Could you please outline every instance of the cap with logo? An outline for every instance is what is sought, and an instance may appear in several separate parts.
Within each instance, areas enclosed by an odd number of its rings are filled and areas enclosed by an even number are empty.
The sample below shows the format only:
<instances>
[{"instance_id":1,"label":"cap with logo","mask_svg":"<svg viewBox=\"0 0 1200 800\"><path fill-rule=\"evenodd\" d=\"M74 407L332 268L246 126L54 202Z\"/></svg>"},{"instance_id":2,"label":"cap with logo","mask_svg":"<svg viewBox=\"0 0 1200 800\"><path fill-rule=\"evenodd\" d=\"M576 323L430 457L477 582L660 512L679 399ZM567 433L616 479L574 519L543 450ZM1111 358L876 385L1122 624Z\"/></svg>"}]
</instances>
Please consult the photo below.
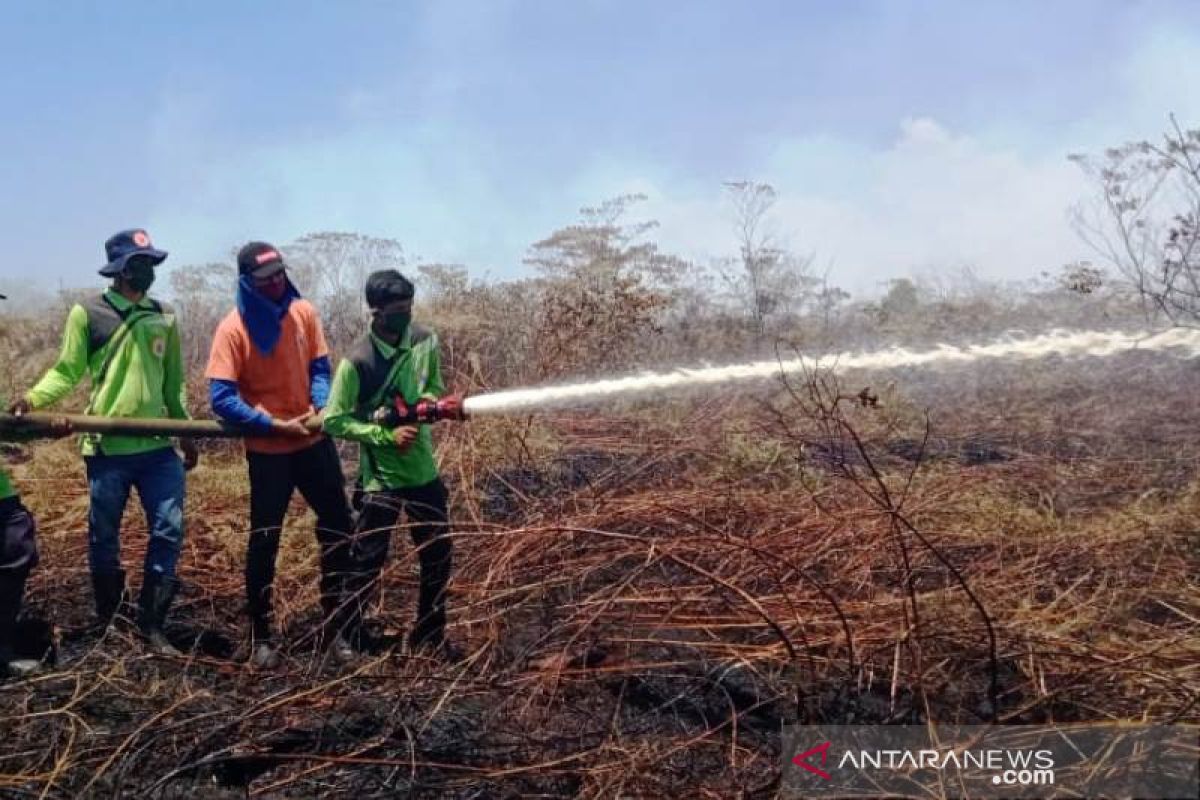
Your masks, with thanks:
<instances>
[{"instance_id":1,"label":"cap with logo","mask_svg":"<svg viewBox=\"0 0 1200 800\"><path fill-rule=\"evenodd\" d=\"M287 266L281 253L273 246L266 242L249 242L239 250L237 257L238 270L241 275L250 275L261 278L283 269Z\"/></svg>"},{"instance_id":2,"label":"cap with logo","mask_svg":"<svg viewBox=\"0 0 1200 800\"><path fill-rule=\"evenodd\" d=\"M101 275L111 277L121 273L132 258L147 258L153 265L157 265L167 258L168 252L154 248L148 233L142 228L119 231L105 242L105 252L109 262L98 271Z\"/></svg>"}]
</instances>

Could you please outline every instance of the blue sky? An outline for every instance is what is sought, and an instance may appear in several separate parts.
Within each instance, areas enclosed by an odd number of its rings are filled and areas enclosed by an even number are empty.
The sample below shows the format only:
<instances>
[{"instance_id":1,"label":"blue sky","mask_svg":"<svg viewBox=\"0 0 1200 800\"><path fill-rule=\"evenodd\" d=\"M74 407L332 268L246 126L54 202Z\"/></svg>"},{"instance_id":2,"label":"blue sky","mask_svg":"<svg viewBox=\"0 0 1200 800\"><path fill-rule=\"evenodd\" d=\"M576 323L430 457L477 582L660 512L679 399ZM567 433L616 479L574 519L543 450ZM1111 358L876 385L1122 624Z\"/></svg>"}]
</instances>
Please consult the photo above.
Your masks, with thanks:
<instances>
[{"instance_id":1,"label":"blue sky","mask_svg":"<svg viewBox=\"0 0 1200 800\"><path fill-rule=\"evenodd\" d=\"M1089 190L1066 154L1156 133L1172 111L1200 126L1200 7L1190 2L635 2L212 2L6 3L0 7L0 93L7 111L0 129L0 216L9 250L0 271L0 286L94 284L103 238L119 228L144 224L177 265L220 259L249 237L284 242L309 231L337 229L398 238L415 259L464 262L478 275L519 276L526 246L575 218L576 209L628 190L649 195L641 215L661 220L658 239L669 249L701 262L734 251L722 181L745 178L772 182L781 193L774 224L780 240L814 256L835 282L862 291L889 277L971 269L986 277L1025 277L1088 254L1070 228L1067 210Z\"/></svg>"}]
</instances>

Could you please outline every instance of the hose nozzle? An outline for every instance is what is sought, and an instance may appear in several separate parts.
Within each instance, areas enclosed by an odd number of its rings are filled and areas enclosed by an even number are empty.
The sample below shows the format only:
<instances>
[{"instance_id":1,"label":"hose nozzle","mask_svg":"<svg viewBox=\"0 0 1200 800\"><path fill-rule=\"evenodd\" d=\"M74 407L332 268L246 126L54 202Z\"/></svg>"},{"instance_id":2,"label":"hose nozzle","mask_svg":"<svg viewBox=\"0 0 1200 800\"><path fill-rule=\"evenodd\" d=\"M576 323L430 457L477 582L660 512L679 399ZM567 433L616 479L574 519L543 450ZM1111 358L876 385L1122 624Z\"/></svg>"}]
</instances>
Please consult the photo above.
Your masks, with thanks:
<instances>
[{"instance_id":1,"label":"hose nozzle","mask_svg":"<svg viewBox=\"0 0 1200 800\"><path fill-rule=\"evenodd\" d=\"M385 427L392 428L404 425L427 424L443 420L464 420L466 415L463 405L463 396L459 394L451 394L437 400L421 400L411 406L406 404L402 396L396 395L390 403L379 408L372 414L372 421Z\"/></svg>"}]
</instances>

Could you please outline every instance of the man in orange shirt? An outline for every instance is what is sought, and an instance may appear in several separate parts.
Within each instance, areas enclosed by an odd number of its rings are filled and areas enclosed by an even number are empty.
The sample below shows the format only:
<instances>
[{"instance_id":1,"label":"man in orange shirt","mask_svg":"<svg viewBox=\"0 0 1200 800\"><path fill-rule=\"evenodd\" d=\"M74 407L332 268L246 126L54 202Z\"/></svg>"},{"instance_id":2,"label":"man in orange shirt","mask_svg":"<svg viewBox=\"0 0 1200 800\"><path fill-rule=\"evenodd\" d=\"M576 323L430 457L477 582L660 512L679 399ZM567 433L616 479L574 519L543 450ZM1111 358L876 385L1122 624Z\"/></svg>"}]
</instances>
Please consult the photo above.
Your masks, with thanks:
<instances>
[{"instance_id":1,"label":"man in orange shirt","mask_svg":"<svg viewBox=\"0 0 1200 800\"><path fill-rule=\"evenodd\" d=\"M329 394L330 370L327 347L318 314L310 303L302 298L287 277L285 262L277 249L263 242L250 242L238 253L237 307L222 320L214 336L207 371L212 411L220 418L247 428L245 443L250 481L251 529L246 557L245 579L252 640L251 664L261 668L275 668L281 660L273 624L273 580L282 524L293 492L297 488L316 514L321 573L320 592L325 619L321 634L324 644L339 661L354 657L341 629L347 610L344 585L351 568L349 550L352 525L340 460L332 439L309 430L305 423L321 413Z\"/></svg>"}]
</instances>

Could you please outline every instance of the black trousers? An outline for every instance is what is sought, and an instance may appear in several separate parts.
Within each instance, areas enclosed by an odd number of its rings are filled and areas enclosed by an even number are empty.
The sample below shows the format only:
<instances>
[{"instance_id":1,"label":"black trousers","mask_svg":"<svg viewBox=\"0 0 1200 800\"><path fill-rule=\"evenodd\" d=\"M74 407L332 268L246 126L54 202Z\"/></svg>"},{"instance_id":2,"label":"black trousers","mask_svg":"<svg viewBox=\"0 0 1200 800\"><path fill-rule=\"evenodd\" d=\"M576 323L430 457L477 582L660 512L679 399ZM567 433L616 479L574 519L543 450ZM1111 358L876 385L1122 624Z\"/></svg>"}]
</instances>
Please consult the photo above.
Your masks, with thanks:
<instances>
[{"instance_id":1,"label":"black trousers","mask_svg":"<svg viewBox=\"0 0 1200 800\"><path fill-rule=\"evenodd\" d=\"M24 506L18 496L12 496L0 500L0 573L27 573L37 565L39 558L37 543L37 526L32 516Z\"/></svg>"},{"instance_id":2,"label":"black trousers","mask_svg":"<svg viewBox=\"0 0 1200 800\"><path fill-rule=\"evenodd\" d=\"M364 493L354 535L354 555L359 574L356 580L357 615L360 619L369 600L377 592L381 574L389 553L392 534L403 511L410 526L410 535L419 555L420 579L416 625L410 638L414 644L440 644L443 639L446 620L446 588L452 568L452 545L448 533L448 493L440 478L422 486Z\"/></svg>"},{"instance_id":3,"label":"black trousers","mask_svg":"<svg viewBox=\"0 0 1200 800\"><path fill-rule=\"evenodd\" d=\"M27 575L38 562L36 538L36 525L33 518L21 503L18 497L14 496L0 500L0 677L4 671L4 666L12 656L15 645L16 623L22 604Z\"/></svg>"},{"instance_id":4,"label":"black trousers","mask_svg":"<svg viewBox=\"0 0 1200 800\"><path fill-rule=\"evenodd\" d=\"M345 481L335 444L330 438L324 438L306 449L286 454L247 453L249 473L251 531L248 544L245 573L248 608L257 638L270 638L273 624L273 585L282 524L294 490L298 489L317 517L316 536L320 550L320 579L321 601L328 621L333 622L340 611L350 613L343 601L345 582L352 571L350 540L353 525L345 491Z\"/></svg>"}]
</instances>

